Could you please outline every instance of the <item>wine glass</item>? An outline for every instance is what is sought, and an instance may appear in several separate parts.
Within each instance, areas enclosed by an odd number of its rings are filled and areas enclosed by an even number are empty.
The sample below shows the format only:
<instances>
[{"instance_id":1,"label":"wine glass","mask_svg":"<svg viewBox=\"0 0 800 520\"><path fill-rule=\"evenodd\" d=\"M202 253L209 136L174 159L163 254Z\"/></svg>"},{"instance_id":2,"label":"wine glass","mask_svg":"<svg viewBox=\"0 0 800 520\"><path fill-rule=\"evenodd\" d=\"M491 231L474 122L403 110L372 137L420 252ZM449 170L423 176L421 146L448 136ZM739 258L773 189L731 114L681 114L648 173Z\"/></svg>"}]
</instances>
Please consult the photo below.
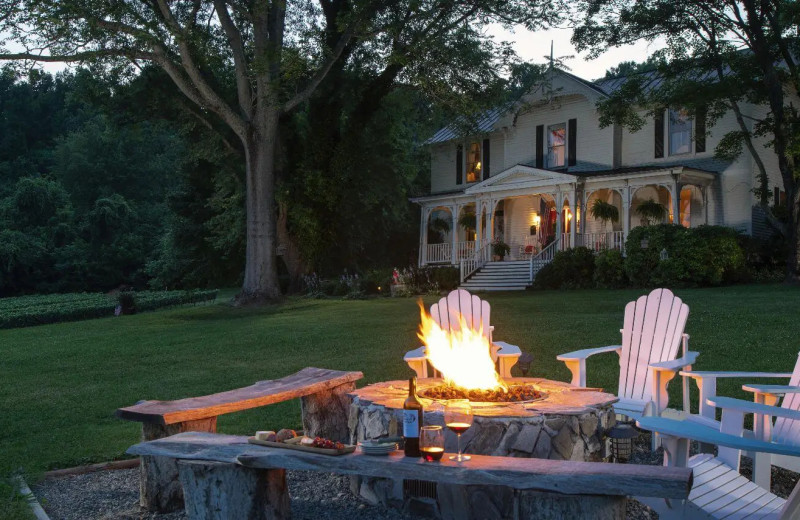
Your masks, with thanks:
<instances>
[{"instance_id":1,"label":"wine glass","mask_svg":"<svg viewBox=\"0 0 800 520\"><path fill-rule=\"evenodd\" d=\"M444 434L441 426L436 425L430 426L423 426L420 430L420 449L425 462L439 461L442 457L444 452Z\"/></svg>"},{"instance_id":2,"label":"wine glass","mask_svg":"<svg viewBox=\"0 0 800 520\"><path fill-rule=\"evenodd\" d=\"M461 434L468 430L471 426L473 422L473 414L469 399L456 399L447 401L444 412L445 418L445 424L449 429L457 434L458 442L458 452L457 456L451 456L450 459L460 462L472 459L467 454L462 456L460 442Z\"/></svg>"}]
</instances>

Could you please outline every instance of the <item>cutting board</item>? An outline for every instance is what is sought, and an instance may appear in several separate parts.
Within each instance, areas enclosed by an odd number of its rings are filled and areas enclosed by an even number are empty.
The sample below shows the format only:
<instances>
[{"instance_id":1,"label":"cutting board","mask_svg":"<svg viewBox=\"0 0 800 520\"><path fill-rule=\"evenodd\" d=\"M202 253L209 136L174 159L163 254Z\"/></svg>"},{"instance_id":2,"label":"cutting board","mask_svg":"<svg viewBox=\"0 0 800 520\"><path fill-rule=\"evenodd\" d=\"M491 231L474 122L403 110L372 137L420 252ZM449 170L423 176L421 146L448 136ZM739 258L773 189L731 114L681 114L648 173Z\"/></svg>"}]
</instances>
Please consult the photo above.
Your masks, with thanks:
<instances>
[{"instance_id":1,"label":"cutting board","mask_svg":"<svg viewBox=\"0 0 800 520\"><path fill-rule=\"evenodd\" d=\"M312 446L307 446L299 444L302 438L299 436L287 440L283 442L267 441L259 440L254 437L249 437L247 442L257 445L279 448L296 450L335 456L353 453L357 447L353 445L346 445L340 450L334 449L320 448Z\"/></svg>"}]
</instances>

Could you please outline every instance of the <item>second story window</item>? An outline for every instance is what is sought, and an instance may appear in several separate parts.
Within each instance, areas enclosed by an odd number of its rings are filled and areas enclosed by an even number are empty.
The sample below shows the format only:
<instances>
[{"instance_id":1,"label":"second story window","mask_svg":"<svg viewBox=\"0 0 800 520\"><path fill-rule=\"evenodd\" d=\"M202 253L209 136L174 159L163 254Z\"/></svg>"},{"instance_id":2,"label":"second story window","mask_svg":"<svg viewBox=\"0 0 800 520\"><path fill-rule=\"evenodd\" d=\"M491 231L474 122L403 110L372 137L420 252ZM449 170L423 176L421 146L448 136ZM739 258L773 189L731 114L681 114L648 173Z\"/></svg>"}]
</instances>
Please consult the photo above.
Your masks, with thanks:
<instances>
[{"instance_id":1,"label":"second story window","mask_svg":"<svg viewBox=\"0 0 800 520\"><path fill-rule=\"evenodd\" d=\"M481 159L481 148L479 142L471 142L467 150L467 169L466 182L470 183L479 181L481 177L481 170L482 166Z\"/></svg>"},{"instance_id":2,"label":"second story window","mask_svg":"<svg viewBox=\"0 0 800 520\"><path fill-rule=\"evenodd\" d=\"M692 121L685 109L675 110L670 109L669 112L669 155L677 155L691 153L692 149Z\"/></svg>"},{"instance_id":3,"label":"second story window","mask_svg":"<svg viewBox=\"0 0 800 520\"><path fill-rule=\"evenodd\" d=\"M547 139L548 151L547 167L551 168L562 167L566 165L566 125L563 123L548 126L548 135Z\"/></svg>"}]
</instances>

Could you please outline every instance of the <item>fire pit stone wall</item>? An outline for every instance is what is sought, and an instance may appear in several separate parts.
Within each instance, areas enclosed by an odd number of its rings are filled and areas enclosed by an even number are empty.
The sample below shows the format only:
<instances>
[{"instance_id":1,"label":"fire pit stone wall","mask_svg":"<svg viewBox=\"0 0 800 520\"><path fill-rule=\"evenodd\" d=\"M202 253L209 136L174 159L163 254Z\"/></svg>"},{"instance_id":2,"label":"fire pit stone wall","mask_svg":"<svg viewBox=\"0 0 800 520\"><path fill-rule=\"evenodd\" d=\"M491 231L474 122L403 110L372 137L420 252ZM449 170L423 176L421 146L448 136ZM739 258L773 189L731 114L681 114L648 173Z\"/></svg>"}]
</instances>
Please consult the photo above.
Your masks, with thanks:
<instances>
[{"instance_id":1,"label":"fire pit stone wall","mask_svg":"<svg viewBox=\"0 0 800 520\"><path fill-rule=\"evenodd\" d=\"M615 414L612 406L616 399L613 395L595 391L577 390L566 383L532 378L514 378L515 383L523 382L533 384L547 395L545 399L529 403L477 403L473 405L474 424L462 437L462 446L466 453L500 456L522 457L580 461L599 461L605 457L605 436L615 423ZM407 383L403 381L391 381L367 386L351 393L352 403L350 407L348 425L352 443L364 440L400 436L402 407L407 391ZM391 504L403 500L401 485L384 479L362 478L354 483L353 491L372 502ZM442 410L431 411L431 400L422 399L425 406L424 423L445 426ZM445 448L447 452L456 452L456 435L445 429ZM439 384L440 380L421 380L417 382L420 391L428 386Z\"/></svg>"}]
</instances>

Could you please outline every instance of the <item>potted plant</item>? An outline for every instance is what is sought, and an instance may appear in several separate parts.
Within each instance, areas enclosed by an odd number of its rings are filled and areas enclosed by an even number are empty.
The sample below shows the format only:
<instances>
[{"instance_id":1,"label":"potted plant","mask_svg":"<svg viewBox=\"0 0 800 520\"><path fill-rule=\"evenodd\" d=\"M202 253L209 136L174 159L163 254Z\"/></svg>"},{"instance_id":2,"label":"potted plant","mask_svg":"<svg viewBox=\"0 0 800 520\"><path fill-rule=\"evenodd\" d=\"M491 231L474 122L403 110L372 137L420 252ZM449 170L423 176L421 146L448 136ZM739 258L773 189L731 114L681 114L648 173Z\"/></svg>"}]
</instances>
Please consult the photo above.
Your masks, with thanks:
<instances>
[{"instance_id":1,"label":"potted plant","mask_svg":"<svg viewBox=\"0 0 800 520\"><path fill-rule=\"evenodd\" d=\"M493 261L501 261L504 259L505 255L509 253L510 249L509 245L504 242L499 237L492 242Z\"/></svg>"},{"instance_id":2,"label":"potted plant","mask_svg":"<svg viewBox=\"0 0 800 520\"><path fill-rule=\"evenodd\" d=\"M600 220L605 224L609 222L619 222L619 211L617 207L612 204L602 200L596 199L591 207L590 212L593 218Z\"/></svg>"},{"instance_id":3,"label":"potted plant","mask_svg":"<svg viewBox=\"0 0 800 520\"><path fill-rule=\"evenodd\" d=\"M642 220L643 225L648 226L657 223L661 223L666 219L667 211L663 205L650 198L650 199L639 204L635 211L639 215Z\"/></svg>"}]
</instances>

